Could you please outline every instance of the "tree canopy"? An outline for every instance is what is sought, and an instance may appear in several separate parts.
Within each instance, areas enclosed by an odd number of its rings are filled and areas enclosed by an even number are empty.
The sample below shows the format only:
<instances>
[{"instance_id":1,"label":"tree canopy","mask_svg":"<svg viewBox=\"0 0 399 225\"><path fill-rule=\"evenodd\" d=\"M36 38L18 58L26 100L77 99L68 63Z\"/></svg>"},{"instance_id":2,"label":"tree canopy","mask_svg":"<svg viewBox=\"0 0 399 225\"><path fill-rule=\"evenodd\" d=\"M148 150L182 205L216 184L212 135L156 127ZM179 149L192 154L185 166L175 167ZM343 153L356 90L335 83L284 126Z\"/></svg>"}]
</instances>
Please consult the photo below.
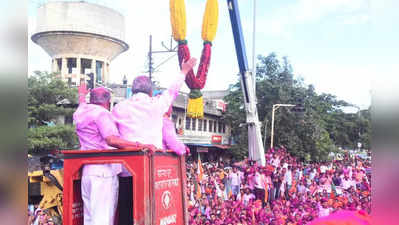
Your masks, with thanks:
<instances>
[{"instance_id":1,"label":"tree canopy","mask_svg":"<svg viewBox=\"0 0 399 225\"><path fill-rule=\"evenodd\" d=\"M28 77L28 152L32 153L36 153L48 150L71 148L78 146L78 141L73 125L64 125L56 124L55 122L58 116L62 116L71 117L73 113L74 109L70 108L66 108L61 105L57 105L58 102L66 99L72 103L75 103L77 96L77 92L76 88L69 88L65 82L58 78L56 74L37 71L34 74Z\"/></svg>"},{"instance_id":2,"label":"tree canopy","mask_svg":"<svg viewBox=\"0 0 399 225\"><path fill-rule=\"evenodd\" d=\"M357 142L361 142L365 148L369 148L370 130L370 115L369 110L363 110L359 114L345 113L342 108L354 105L338 99L333 95L324 93L317 94L313 85L305 85L302 78L294 78L293 68L286 56L279 60L277 54L273 53L267 56L259 56L258 61L256 79L256 89L259 119L263 124L268 123L266 138L266 150L270 143L270 130L273 104L296 104L301 103L306 109L304 115L298 115L288 108L283 106L275 111L274 146L283 145L293 154L303 160L312 161L325 161L330 151L335 151L340 147L347 149L357 148ZM247 128L239 124L245 123L245 112L240 81L231 86L229 95L225 97L228 107L225 118L232 127L232 136L237 143L233 148L234 153L239 159L247 155ZM262 128L262 133L266 129Z\"/></svg>"}]
</instances>

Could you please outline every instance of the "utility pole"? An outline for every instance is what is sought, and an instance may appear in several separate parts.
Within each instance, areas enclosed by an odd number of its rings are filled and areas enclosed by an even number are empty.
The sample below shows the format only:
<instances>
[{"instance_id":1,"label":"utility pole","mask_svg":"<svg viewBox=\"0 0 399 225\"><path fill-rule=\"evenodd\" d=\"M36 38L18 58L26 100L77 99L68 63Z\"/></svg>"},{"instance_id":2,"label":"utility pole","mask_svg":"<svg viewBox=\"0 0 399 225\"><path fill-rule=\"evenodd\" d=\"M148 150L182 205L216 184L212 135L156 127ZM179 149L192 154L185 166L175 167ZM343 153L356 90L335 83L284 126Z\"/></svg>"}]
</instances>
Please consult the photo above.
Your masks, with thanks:
<instances>
[{"instance_id":1,"label":"utility pole","mask_svg":"<svg viewBox=\"0 0 399 225\"><path fill-rule=\"evenodd\" d=\"M150 35L149 40L149 51L148 55L149 63L149 77L151 82L152 80L152 35Z\"/></svg>"},{"instance_id":2,"label":"utility pole","mask_svg":"<svg viewBox=\"0 0 399 225\"><path fill-rule=\"evenodd\" d=\"M267 127L268 121L266 118L265 122L264 133L264 142L263 140L264 144L263 142L264 145L264 149L266 149L266 145L267 131Z\"/></svg>"},{"instance_id":3,"label":"utility pole","mask_svg":"<svg viewBox=\"0 0 399 225\"><path fill-rule=\"evenodd\" d=\"M253 40L252 58L253 80L253 84L255 91L256 89L256 0L253 0L253 38L252 36Z\"/></svg>"},{"instance_id":4,"label":"utility pole","mask_svg":"<svg viewBox=\"0 0 399 225\"><path fill-rule=\"evenodd\" d=\"M250 73L254 71L249 68L246 52L242 26L237 0L227 0L227 5L229 10L230 20L232 28L235 47L237 59L240 71L241 83L243 94L245 110L246 110L246 121L248 128L248 145L249 159L256 161L260 166L265 166L266 162L264 152L264 146L262 142L261 131L261 122L259 122L258 112L256 102L256 88L254 87L255 81L255 74Z\"/></svg>"},{"instance_id":5,"label":"utility pole","mask_svg":"<svg viewBox=\"0 0 399 225\"><path fill-rule=\"evenodd\" d=\"M176 53L177 51L177 45L173 47L173 41L171 36L170 41L170 46L166 46L163 41L161 42L162 46L167 50L161 51L153 51L152 48L152 35L150 35L149 38L149 50L148 55L149 67L148 71L150 80L152 81L152 76L153 70L157 69L158 68L165 63L175 56L176 54L173 55L162 62L157 66L154 68L153 69L153 64L152 55L155 53Z\"/></svg>"},{"instance_id":6,"label":"utility pole","mask_svg":"<svg viewBox=\"0 0 399 225\"><path fill-rule=\"evenodd\" d=\"M275 111L280 107L294 107L297 105L287 104L274 104L272 110L272 116L271 133L271 139L270 148L273 148L273 143L274 139L273 141L274 135L274 125Z\"/></svg>"}]
</instances>

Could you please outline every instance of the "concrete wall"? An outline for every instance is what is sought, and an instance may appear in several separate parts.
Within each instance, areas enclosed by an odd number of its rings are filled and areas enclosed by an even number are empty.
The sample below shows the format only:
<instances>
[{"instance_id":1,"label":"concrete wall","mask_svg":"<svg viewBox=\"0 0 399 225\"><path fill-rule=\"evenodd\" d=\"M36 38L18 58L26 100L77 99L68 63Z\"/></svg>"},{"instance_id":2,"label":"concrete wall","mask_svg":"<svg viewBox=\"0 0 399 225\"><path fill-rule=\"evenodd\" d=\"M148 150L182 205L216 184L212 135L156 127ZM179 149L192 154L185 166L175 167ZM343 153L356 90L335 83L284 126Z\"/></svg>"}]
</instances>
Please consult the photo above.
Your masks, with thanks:
<instances>
[{"instance_id":1,"label":"concrete wall","mask_svg":"<svg viewBox=\"0 0 399 225\"><path fill-rule=\"evenodd\" d=\"M85 56L85 58L98 58L109 61L113 59L118 55L127 49L120 43L114 41L110 39L105 39L99 36L87 34L75 33L72 32L68 33L54 32L49 33L45 33L38 36L33 36L36 43L42 47L52 58L57 57L59 58L64 55L78 55Z\"/></svg>"},{"instance_id":2,"label":"concrete wall","mask_svg":"<svg viewBox=\"0 0 399 225\"><path fill-rule=\"evenodd\" d=\"M37 29L35 33L51 31L75 31L99 34L112 37L121 40L125 40L125 24L123 15L112 9L100 5L83 2L50 2L38 8L37 19Z\"/></svg>"},{"instance_id":3,"label":"concrete wall","mask_svg":"<svg viewBox=\"0 0 399 225\"><path fill-rule=\"evenodd\" d=\"M123 15L112 9L100 5L83 2L50 2L38 8L36 33L32 35L32 40L43 48L52 58L52 71L61 74L61 78L66 81L71 79L72 85L79 85L81 79L88 79L81 70L80 58L88 59L92 61L91 70L97 78L95 67L95 62L100 61L103 65L101 75L101 84L107 84L109 79L109 65L112 60L130 47L124 41L125 24ZM77 62L77 66L71 66L77 70L67 72L67 58L71 58ZM57 64L57 60L62 60L61 68Z\"/></svg>"}]
</instances>

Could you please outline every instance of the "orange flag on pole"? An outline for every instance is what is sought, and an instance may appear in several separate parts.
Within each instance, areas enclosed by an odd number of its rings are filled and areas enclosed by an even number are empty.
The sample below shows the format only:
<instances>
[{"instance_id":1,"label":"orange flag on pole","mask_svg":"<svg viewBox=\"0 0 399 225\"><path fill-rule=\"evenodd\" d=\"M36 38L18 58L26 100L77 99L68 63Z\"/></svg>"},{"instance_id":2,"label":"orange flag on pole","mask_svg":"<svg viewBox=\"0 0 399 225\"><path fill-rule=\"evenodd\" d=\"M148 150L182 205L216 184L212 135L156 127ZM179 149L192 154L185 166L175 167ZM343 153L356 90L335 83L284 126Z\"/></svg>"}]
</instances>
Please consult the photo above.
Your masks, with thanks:
<instances>
[{"instance_id":1,"label":"orange flag on pole","mask_svg":"<svg viewBox=\"0 0 399 225\"><path fill-rule=\"evenodd\" d=\"M196 196L198 200L199 199L201 198L201 184L203 177L203 169L202 164L199 153L198 154L197 172L197 178L198 184Z\"/></svg>"},{"instance_id":2,"label":"orange flag on pole","mask_svg":"<svg viewBox=\"0 0 399 225\"><path fill-rule=\"evenodd\" d=\"M198 165L197 169L198 181L201 182L203 178L203 169L202 164L199 153L198 155Z\"/></svg>"}]
</instances>

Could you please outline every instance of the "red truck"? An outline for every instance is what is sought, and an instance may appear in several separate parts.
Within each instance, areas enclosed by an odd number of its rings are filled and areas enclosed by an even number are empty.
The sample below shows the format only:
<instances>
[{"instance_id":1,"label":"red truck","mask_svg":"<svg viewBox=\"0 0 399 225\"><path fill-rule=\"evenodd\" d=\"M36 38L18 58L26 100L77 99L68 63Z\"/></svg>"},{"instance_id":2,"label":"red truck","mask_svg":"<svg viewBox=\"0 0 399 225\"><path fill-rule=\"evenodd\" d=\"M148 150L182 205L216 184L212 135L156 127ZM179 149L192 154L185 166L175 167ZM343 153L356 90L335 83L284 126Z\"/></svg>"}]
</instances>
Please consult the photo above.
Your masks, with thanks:
<instances>
[{"instance_id":1,"label":"red truck","mask_svg":"<svg viewBox=\"0 0 399 225\"><path fill-rule=\"evenodd\" d=\"M63 220L63 225L83 225L83 202L81 196L81 170L83 165L92 164L122 163L133 176L126 178L121 178L119 200L117 213L114 225L128 224L135 225L165 225L174 224L179 225L188 224L188 217L185 185L186 181L185 160L184 156L179 156L171 152L156 152L152 154L136 149L131 149L127 150L94 150L86 151L72 150L62 151L64 160Z\"/></svg>"}]
</instances>

